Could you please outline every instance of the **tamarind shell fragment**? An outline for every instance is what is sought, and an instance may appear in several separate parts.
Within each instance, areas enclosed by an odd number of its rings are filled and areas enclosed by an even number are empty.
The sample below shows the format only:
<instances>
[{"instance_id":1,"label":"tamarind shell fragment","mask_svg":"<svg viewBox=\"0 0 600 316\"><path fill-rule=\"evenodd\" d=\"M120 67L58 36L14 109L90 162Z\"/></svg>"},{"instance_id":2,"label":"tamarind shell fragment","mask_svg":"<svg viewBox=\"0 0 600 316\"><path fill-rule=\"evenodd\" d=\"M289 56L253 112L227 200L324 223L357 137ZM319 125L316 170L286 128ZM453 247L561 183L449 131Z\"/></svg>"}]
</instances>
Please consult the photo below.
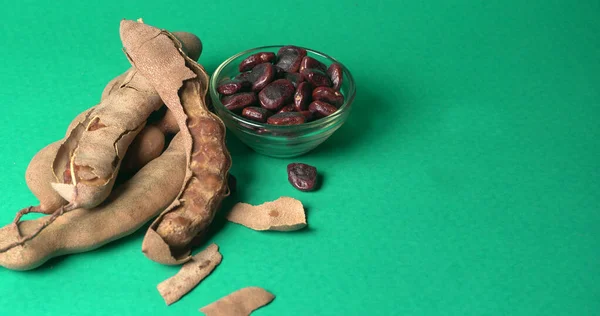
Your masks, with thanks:
<instances>
[{"instance_id":1,"label":"tamarind shell fragment","mask_svg":"<svg viewBox=\"0 0 600 316\"><path fill-rule=\"evenodd\" d=\"M271 303L276 298L273 294L262 288L258 287L246 287L225 296L214 302L200 309L200 312L204 313L207 316L221 316L244 315L250 315L256 310Z\"/></svg>"}]
</instances>

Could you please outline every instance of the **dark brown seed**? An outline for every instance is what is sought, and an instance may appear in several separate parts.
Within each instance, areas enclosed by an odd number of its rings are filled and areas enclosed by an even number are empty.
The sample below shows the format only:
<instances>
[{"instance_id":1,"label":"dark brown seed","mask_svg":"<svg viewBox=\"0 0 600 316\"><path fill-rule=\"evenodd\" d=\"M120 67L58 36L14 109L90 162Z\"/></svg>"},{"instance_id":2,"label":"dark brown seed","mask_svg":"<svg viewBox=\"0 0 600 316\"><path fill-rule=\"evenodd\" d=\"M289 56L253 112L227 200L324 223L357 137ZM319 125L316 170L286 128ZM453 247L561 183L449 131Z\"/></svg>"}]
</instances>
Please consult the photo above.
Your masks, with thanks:
<instances>
[{"instance_id":1,"label":"dark brown seed","mask_svg":"<svg viewBox=\"0 0 600 316\"><path fill-rule=\"evenodd\" d=\"M311 57L307 56L306 56L302 59L299 70L301 73L303 69L308 69L312 68L321 70L321 71L325 72L327 69L326 65L319 61Z\"/></svg>"},{"instance_id":2,"label":"dark brown seed","mask_svg":"<svg viewBox=\"0 0 600 316\"><path fill-rule=\"evenodd\" d=\"M302 69L304 70L300 73L304 75L306 81L310 82L314 87L325 86L330 87L331 85L331 81L329 78L326 73L320 70L311 68L306 68L308 69Z\"/></svg>"},{"instance_id":3,"label":"dark brown seed","mask_svg":"<svg viewBox=\"0 0 600 316\"><path fill-rule=\"evenodd\" d=\"M252 73L251 71L246 71L248 72L243 72L239 74L235 77L234 76L234 80L246 81L251 83L251 79Z\"/></svg>"},{"instance_id":4,"label":"dark brown seed","mask_svg":"<svg viewBox=\"0 0 600 316\"><path fill-rule=\"evenodd\" d=\"M341 65L337 63L332 63L329 67L327 71L327 74L331 80L333 89L338 90L341 88L343 79L343 71Z\"/></svg>"},{"instance_id":5,"label":"dark brown seed","mask_svg":"<svg viewBox=\"0 0 600 316\"><path fill-rule=\"evenodd\" d=\"M285 46L280 48L277 55L278 60L275 65L287 72L298 72L302 60L306 55L306 50L295 46Z\"/></svg>"},{"instance_id":6,"label":"dark brown seed","mask_svg":"<svg viewBox=\"0 0 600 316\"><path fill-rule=\"evenodd\" d=\"M295 112L286 112L284 113L279 113L272 116L267 119L267 123L269 124L276 125L296 125L301 124L305 122L305 117L301 113Z\"/></svg>"},{"instance_id":7,"label":"dark brown seed","mask_svg":"<svg viewBox=\"0 0 600 316\"><path fill-rule=\"evenodd\" d=\"M287 105L281 108L277 113L293 112L295 109L293 104L288 104L290 105Z\"/></svg>"},{"instance_id":8,"label":"dark brown seed","mask_svg":"<svg viewBox=\"0 0 600 316\"><path fill-rule=\"evenodd\" d=\"M322 101L313 101L309 106L309 111L313 113L315 116L320 117L325 117L330 115L337 111L336 107L332 105Z\"/></svg>"},{"instance_id":9,"label":"dark brown seed","mask_svg":"<svg viewBox=\"0 0 600 316\"><path fill-rule=\"evenodd\" d=\"M250 87L251 83L250 82L238 79L229 79L220 83L217 89L218 92L225 95L229 95L237 93Z\"/></svg>"},{"instance_id":10,"label":"dark brown seed","mask_svg":"<svg viewBox=\"0 0 600 316\"><path fill-rule=\"evenodd\" d=\"M231 111L237 111L242 109L247 106L257 103L257 98L255 93L251 92L243 92L245 93L240 93L222 97L221 101L224 106Z\"/></svg>"},{"instance_id":11,"label":"dark brown seed","mask_svg":"<svg viewBox=\"0 0 600 316\"><path fill-rule=\"evenodd\" d=\"M340 108L344 101L344 96L338 91L328 87L318 87L312 91L312 96L313 100L317 101L317 100L326 102Z\"/></svg>"},{"instance_id":12,"label":"dark brown seed","mask_svg":"<svg viewBox=\"0 0 600 316\"><path fill-rule=\"evenodd\" d=\"M242 72L250 70L256 66L257 65L263 63L269 63L274 61L276 57L276 55L272 52L259 52L248 57L242 61L239 65L239 71Z\"/></svg>"},{"instance_id":13,"label":"dark brown seed","mask_svg":"<svg viewBox=\"0 0 600 316\"><path fill-rule=\"evenodd\" d=\"M315 116L311 111L307 110L306 111L302 111L298 112L301 113L304 117L305 115L305 122L308 122L313 120Z\"/></svg>"},{"instance_id":14,"label":"dark brown seed","mask_svg":"<svg viewBox=\"0 0 600 316\"><path fill-rule=\"evenodd\" d=\"M294 97L294 102L295 110L299 112L303 111L308 109L308 106L311 101L311 97L312 87L310 83L306 82L301 82L295 92Z\"/></svg>"},{"instance_id":15,"label":"dark brown seed","mask_svg":"<svg viewBox=\"0 0 600 316\"><path fill-rule=\"evenodd\" d=\"M302 82L305 80L303 75L299 73L287 73L287 72L283 74L283 78L288 80L296 87Z\"/></svg>"},{"instance_id":16,"label":"dark brown seed","mask_svg":"<svg viewBox=\"0 0 600 316\"><path fill-rule=\"evenodd\" d=\"M269 111L263 108L259 107L245 107L242 112L242 116L243 116L251 120L263 123L267 121L267 119L271 114Z\"/></svg>"},{"instance_id":17,"label":"dark brown seed","mask_svg":"<svg viewBox=\"0 0 600 316\"><path fill-rule=\"evenodd\" d=\"M292 97L294 93L294 88L291 82L285 79L279 79L272 82L265 87L258 95L261 106L269 110L275 111L291 101Z\"/></svg>"},{"instance_id":18,"label":"dark brown seed","mask_svg":"<svg viewBox=\"0 0 600 316\"><path fill-rule=\"evenodd\" d=\"M316 186L317 182L317 169L314 167L306 164L300 163L292 163L287 166L288 180L292 186L299 190L304 191L309 191L313 190Z\"/></svg>"},{"instance_id":19,"label":"dark brown seed","mask_svg":"<svg viewBox=\"0 0 600 316\"><path fill-rule=\"evenodd\" d=\"M252 84L252 90L257 92L261 90L275 79L275 70L273 65L269 63L263 63L255 66L252 70L250 74L246 77Z\"/></svg>"}]
</instances>

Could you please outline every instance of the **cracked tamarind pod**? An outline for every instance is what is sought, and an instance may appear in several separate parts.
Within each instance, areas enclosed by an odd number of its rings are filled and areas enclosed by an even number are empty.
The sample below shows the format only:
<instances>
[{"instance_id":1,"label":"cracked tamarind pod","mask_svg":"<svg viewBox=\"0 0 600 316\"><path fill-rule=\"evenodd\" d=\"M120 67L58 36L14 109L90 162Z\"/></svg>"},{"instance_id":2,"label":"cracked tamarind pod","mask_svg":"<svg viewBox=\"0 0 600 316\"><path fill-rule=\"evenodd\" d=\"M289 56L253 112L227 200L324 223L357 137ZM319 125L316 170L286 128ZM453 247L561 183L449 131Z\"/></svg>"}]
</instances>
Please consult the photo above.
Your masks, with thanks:
<instances>
[{"instance_id":1,"label":"cracked tamarind pod","mask_svg":"<svg viewBox=\"0 0 600 316\"><path fill-rule=\"evenodd\" d=\"M145 125L147 117L162 105L160 98L148 83L146 79L136 71L131 71L120 88L110 94L82 118L77 123L67 138L63 140L55 158L52 167L55 177L55 182L51 185L61 196L69 202L72 208L92 208L103 202L111 191L122 160L130 144Z\"/></svg>"},{"instance_id":2,"label":"cracked tamarind pod","mask_svg":"<svg viewBox=\"0 0 600 316\"><path fill-rule=\"evenodd\" d=\"M47 214L52 213L59 208L66 205L67 201L51 187L51 183L55 181L51 166L56 155L60 147L60 140L46 146L36 153L30 162L26 170L25 177L27 186L40 203L40 205L21 210L18 214L24 214L33 212ZM74 122L76 122L85 116L93 109L89 109L79 114L72 122L67 129L67 136L75 126ZM21 217L17 216L17 220Z\"/></svg>"},{"instance_id":3,"label":"cracked tamarind pod","mask_svg":"<svg viewBox=\"0 0 600 316\"><path fill-rule=\"evenodd\" d=\"M20 210L16 215L13 223L19 235L21 234L18 224L23 215L30 213L55 214L67 205L67 201L54 190L51 184L55 179L51 167L52 163L60 146L60 142L55 142L45 147L35 155L29 164L25 174L26 183L30 190L38 199L40 203L38 206L33 206ZM151 126L146 126L137 136L134 140L124 159L124 165L119 174L119 184L128 179L136 172L142 168L151 161L161 155L165 142L164 135L157 127ZM40 227L40 231L44 229L49 223ZM32 239L36 235L31 235L25 239ZM80 116L85 115L87 111L79 115Z\"/></svg>"},{"instance_id":4,"label":"cracked tamarind pod","mask_svg":"<svg viewBox=\"0 0 600 316\"><path fill-rule=\"evenodd\" d=\"M12 224L20 240L6 247L0 248L0 254L21 245L33 239L57 219L66 213L78 208L91 208L100 204L108 197L115 183L120 166L129 145L144 126L149 115L163 104L158 94L147 81L134 67L109 82L102 93L100 104L80 114L69 126L65 137L58 145L54 145L44 151L27 172L28 184L39 198L43 207L29 207L18 211ZM19 227L21 217L32 212L39 212L52 215L45 221L40 223L39 227L27 236L22 236ZM203 47L198 37L189 33L179 33L190 55L198 58ZM46 160L48 152L53 151L56 146L56 153L49 164ZM50 194L49 186L56 192ZM39 168L50 168L49 172Z\"/></svg>"},{"instance_id":5,"label":"cracked tamarind pod","mask_svg":"<svg viewBox=\"0 0 600 316\"><path fill-rule=\"evenodd\" d=\"M122 161L129 146L138 133L144 128L148 116L162 106L162 100L149 81L134 68L110 82L104 92L102 101L77 122L66 139L62 142L52 166L56 181L51 185L61 196L69 202L71 208L93 208L104 201L112 189ZM195 50L191 54L198 57L201 47L200 41L192 34L181 33L180 37L188 39L188 46Z\"/></svg>"},{"instance_id":6,"label":"cracked tamarind pod","mask_svg":"<svg viewBox=\"0 0 600 316\"><path fill-rule=\"evenodd\" d=\"M53 176L51 167L54 159L60 146L61 141L57 141L41 149L31 160L26 171L26 183L30 190L40 202L39 206L34 207L35 211L46 214L50 213L58 208L67 204L67 201L53 189L50 183L55 181ZM158 156L154 150L158 146L150 147L152 144L147 139L143 143L140 139L139 150L125 155L135 157L127 166L129 170L138 170L144 166L144 164ZM202 50L202 44L199 38L190 33L184 32L174 32L173 34L180 40L185 48L186 52L191 59L197 60L201 54ZM109 82L104 89L101 96L101 101L105 99L111 94L121 88L124 81L134 69L131 68L124 73L116 77ZM158 125L162 132L174 134L179 130L176 122L173 123L173 115L168 111ZM162 136L150 127L146 127L138 136L145 136L156 143L164 142L164 134ZM67 129L66 138L77 125L80 122L85 118L92 109L88 109L80 114L72 121ZM134 147L140 137L137 137L133 143ZM163 125L167 128L162 130ZM128 159L124 160L128 163Z\"/></svg>"},{"instance_id":7,"label":"cracked tamarind pod","mask_svg":"<svg viewBox=\"0 0 600 316\"><path fill-rule=\"evenodd\" d=\"M75 209L56 219L54 224L39 232L39 227L44 225L51 216L46 216L33 220L27 220L19 223L19 229L28 236L39 233L36 237L21 246L22 239L10 224L0 228L0 266L14 270L31 270L41 265L51 258L62 255L78 253L94 250L108 243L133 233L165 209L178 194L185 175L185 165L186 157L180 137L176 136L166 151L159 157L150 162L126 182L116 187L109 197L108 202L92 209Z\"/></svg>"},{"instance_id":8,"label":"cracked tamarind pod","mask_svg":"<svg viewBox=\"0 0 600 316\"><path fill-rule=\"evenodd\" d=\"M179 133L184 141L187 157L187 168L186 177L178 197L150 226L144 239L142 250L148 258L159 263L175 265L190 260L191 244L205 233L224 197L228 195L227 176L231 163L231 158L225 144L225 127L221 119L207 109L205 100L208 87L208 76L203 67L185 55L177 38L168 32L139 22L124 20L121 23L121 38L128 57L132 65L150 81L176 119L180 129Z\"/></svg>"},{"instance_id":9,"label":"cracked tamarind pod","mask_svg":"<svg viewBox=\"0 0 600 316\"><path fill-rule=\"evenodd\" d=\"M66 200L52 188L51 183L55 181L51 166L59 148L62 142L58 141L46 146L36 153L28 165L25 176L27 186L40 203L32 208L28 211L46 214L50 214L60 207L67 204ZM153 159L157 158L163 151L165 142L164 135L157 127L151 126L146 126L136 137L130 147L125 156L123 164L124 169L119 172L125 172L132 175ZM76 121L86 114L90 110L80 113Z\"/></svg>"},{"instance_id":10,"label":"cracked tamarind pod","mask_svg":"<svg viewBox=\"0 0 600 316\"><path fill-rule=\"evenodd\" d=\"M54 177L50 167L55 156L60 146L60 142L54 142L41 149L31 160L27 168L25 176L27 186L40 203L39 206L36 206L30 211L48 214L53 212L57 209L67 204L67 201L54 190L50 184L54 179Z\"/></svg>"}]
</instances>

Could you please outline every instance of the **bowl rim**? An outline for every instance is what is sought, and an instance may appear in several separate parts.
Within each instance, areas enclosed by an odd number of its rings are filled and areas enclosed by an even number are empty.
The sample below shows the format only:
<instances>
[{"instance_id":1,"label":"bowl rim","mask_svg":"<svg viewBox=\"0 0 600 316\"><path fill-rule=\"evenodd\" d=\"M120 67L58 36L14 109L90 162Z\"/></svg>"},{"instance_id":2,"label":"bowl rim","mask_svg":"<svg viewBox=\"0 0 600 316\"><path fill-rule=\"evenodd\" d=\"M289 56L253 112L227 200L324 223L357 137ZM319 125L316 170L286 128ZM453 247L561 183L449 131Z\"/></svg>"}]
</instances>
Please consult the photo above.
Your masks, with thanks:
<instances>
[{"instance_id":1,"label":"bowl rim","mask_svg":"<svg viewBox=\"0 0 600 316\"><path fill-rule=\"evenodd\" d=\"M346 66L338 60L326 54L316 50L295 45L269 45L249 49L242 51L228 58L219 65L210 78L209 91L214 108L218 107L225 112L227 116L239 123L245 124L244 130L252 130L248 127L263 129L268 129L274 131L296 131L307 130L334 122L341 117L344 113L348 112L354 100L356 92L355 84L352 75ZM250 53L281 48L286 46L294 46L304 49L308 52L329 60L333 63L337 63L341 66L344 76L348 84L348 92L343 104L339 107L337 111L330 115L310 122L297 125L273 125L250 120L227 109L221 102L219 98L220 94L216 91L218 77L222 70L236 59L243 55Z\"/></svg>"}]
</instances>

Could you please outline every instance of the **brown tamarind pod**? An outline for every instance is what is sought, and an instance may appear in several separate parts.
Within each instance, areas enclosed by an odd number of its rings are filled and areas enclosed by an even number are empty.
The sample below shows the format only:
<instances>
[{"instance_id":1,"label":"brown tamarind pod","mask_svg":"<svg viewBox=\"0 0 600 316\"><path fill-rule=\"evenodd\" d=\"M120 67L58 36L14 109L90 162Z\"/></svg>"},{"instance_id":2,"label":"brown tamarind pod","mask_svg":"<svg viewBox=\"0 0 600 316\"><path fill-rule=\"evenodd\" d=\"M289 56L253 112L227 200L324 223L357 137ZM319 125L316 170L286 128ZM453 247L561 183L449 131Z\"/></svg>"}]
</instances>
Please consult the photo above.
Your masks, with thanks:
<instances>
[{"instance_id":1,"label":"brown tamarind pod","mask_svg":"<svg viewBox=\"0 0 600 316\"><path fill-rule=\"evenodd\" d=\"M225 127L221 119L207 109L206 98L209 77L203 67L185 55L178 40L170 33L139 22L123 20L120 29L122 42L131 64L149 80L177 120L187 155L187 168L185 180L177 199L152 223L145 236L142 249L146 256L154 261L165 264L180 264L189 260L192 240L205 232L212 220L223 199L228 194L227 175L232 162L225 144Z\"/></svg>"},{"instance_id":2,"label":"brown tamarind pod","mask_svg":"<svg viewBox=\"0 0 600 316\"><path fill-rule=\"evenodd\" d=\"M39 206L33 207L32 212L37 212L46 214L50 213L67 204L66 200L52 188L51 183L55 180L51 167L54 159L60 146L60 141L56 141L43 148L34 155L27 168L25 176L27 186L40 203ZM67 129L67 135L75 126L77 121L86 116L91 109L89 109L79 114L72 122Z\"/></svg>"},{"instance_id":3,"label":"brown tamarind pod","mask_svg":"<svg viewBox=\"0 0 600 316\"><path fill-rule=\"evenodd\" d=\"M162 103L158 94L148 82L136 69L132 68L107 84L102 94L100 104L80 114L69 125L65 138L61 141L49 166L52 174L50 186L69 203L64 205L56 195L49 196L48 200L43 199L40 206L23 209L17 213L12 225L18 240L0 248L0 254L21 246L35 238L63 215L78 208L92 208L103 202L109 195L115 183L120 166L129 146L135 137L143 128L150 113L161 107ZM47 220L31 231L29 235L23 236L19 228L19 222L22 216L32 212L40 212L51 213ZM192 42L188 51L189 55L199 54L201 44L198 38L191 35L182 37ZM29 170L29 182L38 176L33 170L46 162L36 161ZM45 194L47 187L42 180L33 184L38 194ZM59 205L63 205L52 211L49 206ZM47 176L48 172L44 171L41 176Z\"/></svg>"},{"instance_id":4,"label":"brown tamarind pod","mask_svg":"<svg viewBox=\"0 0 600 316\"><path fill-rule=\"evenodd\" d=\"M103 202L110 193L114 184L123 159L132 141L143 128L149 115L161 107L163 103L159 95L147 79L134 68L128 70L120 85L118 79L110 83L111 88L105 91L103 100L76 123L68 136L62 142L52 166L55 177L52 186L61 196L69 202L70 208L92 208ZM181 37L189 39L194 42L186 46L197 49L201 49L200 41L194 35ZM187 52L195 56L197 52Z\"/></svg>"},{"instance_id":5,"label":"brown tamarind pod","mask_svg":"<svg viewBox=\"0 0 600 316\"><path fill-rule=\"evenodd\" d=\"M165 145L165 136L159 128L155 126L149 125L144 128L137 136L132 143L123 160L121 168L121 172L124 172L128 174L132 174L136 172L152 160L160 156L164 149Z\"/></svg>"},{"instance_id":6,"label":"brown tamarind pod","mask_svg":"<svg viewBox=\"0 0 600 316\"><path fill-rule=\"evenodd\" d=\"M25 176L27 186L40 203L36 212L48 214L60 207L67 204L67 201L63 198L54 190L50 184L54 179L53 173L50 167L55 156L60 146L60 142L55 142L41 149L31 160L27 168Z\"/></svg>"},{"instance_id":7,"label":"brown tamarind pod","mask_svg":"<svg viewBox=\"0 0 600 316\"><path fill-rule=\"evenodd\" d=\"M134 232L160 213L175 199L179 192L185 175L186 154L180 137L176 136L168 148L163 154L146 165L129 180L115 189L109 198L110 203L105 203L93 209L76 209L62 215L38 235L21 246L11 246L18 243L20 238L11 224L0 229L0 250L9 249L0 252L0 266L15 270L31 270L41 265L52 257L68 254L90 251ZM34 220L27 220L19 223L19 229L25 235L33 234L39 226L44 224L50 216L45 216Z\"/></svg>"},{"instance_id":8,"label":"brown tamarind pod","mask_svg":"<svg viewBox=\"0 0 600 316\"><path fill-rule=\"evenodd\" d=\"M64 198L69 202L72 208L92 208L103 202L110 193L123 158L130 144L145 125L147 117L162 105L160 98L148 83L146 79L136 71L131 71L121 87L107 96L84 117L78 122L69 135L61 144L52 166L56 180L52 184L53 188Z\"/></svg>"},{"instance_id":9,"label":"brown tamarind pod","mask_svg":"<svg viewBox=\"0 0 600 316\"><path fill-rule=\"evenodd\" d=\"M50 167L60 146L60 140L47 146L40 150L31 160L27 168L25 176L27 186L40 203L33 211L47 214L68 203L67 201L54 190L51 185L55 178ZM163 133L155 126L146 126L136 137L125 156L121 172L125 172L131 175L140 169L150 161L160 156L165 146L165 138ZM85 115L87 111L80 114L79 116Z\"/></svg>"},{"instance_id":10,"label":"brown tamarind pod","mask_svg":"<svg viewBox=\"0 0 600 316\"><path fill-rule=\"evenodd\" d=\"M179 32L175 31L177 32L172 32L172 35L176 37L181 44L183 50L190 59L197 61L202 53L203 46L201 40L195 35L191 33L187 32Z\"/></svg>"},{"instance_id":11,"label":"brown tamarind pod","mask_svg":"<svg viewBox=\"0 0 600 316\"><path fill-rule=\"evenodd\" d=\"M124 73L112 79L105 87L101 95L101 101L103 100L109 95L115 91L120 88L124 80L129 74L131 72L131 68Z\"/></svg>"}]
</instances>

